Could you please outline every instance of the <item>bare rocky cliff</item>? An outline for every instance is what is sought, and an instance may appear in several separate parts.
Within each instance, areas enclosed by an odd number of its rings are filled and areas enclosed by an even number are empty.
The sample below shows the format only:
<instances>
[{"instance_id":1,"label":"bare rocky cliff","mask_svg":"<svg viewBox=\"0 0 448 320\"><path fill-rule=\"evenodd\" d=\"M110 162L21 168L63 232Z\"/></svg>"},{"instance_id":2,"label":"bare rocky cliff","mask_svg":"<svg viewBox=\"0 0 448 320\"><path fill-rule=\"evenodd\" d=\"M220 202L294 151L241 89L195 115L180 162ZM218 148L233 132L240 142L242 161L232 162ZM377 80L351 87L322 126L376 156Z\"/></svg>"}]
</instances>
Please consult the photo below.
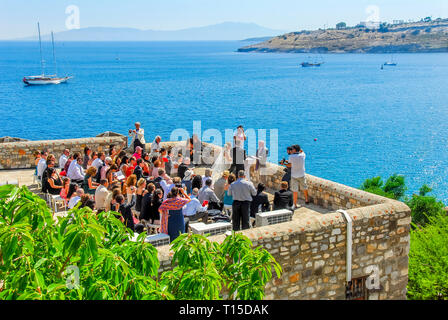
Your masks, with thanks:
<instances>
[{"instance_id":1,"label":"bare rocky cliff","mask_svg":"<svg viewBox=\"0 0 448 320\"><path fill-rule=\"evenodd\" d=\"M284 35L272 38L264 42L247 46L239 49L238 52L274 52L323 53L379 53L402 52L406 53L425 52L448 52L448 19L435 21L390 25L382 24L380 28L374 29L370 29L360 26L342 29L331 29L311 31L292 32Z\"/></svg>"}]
</instances>

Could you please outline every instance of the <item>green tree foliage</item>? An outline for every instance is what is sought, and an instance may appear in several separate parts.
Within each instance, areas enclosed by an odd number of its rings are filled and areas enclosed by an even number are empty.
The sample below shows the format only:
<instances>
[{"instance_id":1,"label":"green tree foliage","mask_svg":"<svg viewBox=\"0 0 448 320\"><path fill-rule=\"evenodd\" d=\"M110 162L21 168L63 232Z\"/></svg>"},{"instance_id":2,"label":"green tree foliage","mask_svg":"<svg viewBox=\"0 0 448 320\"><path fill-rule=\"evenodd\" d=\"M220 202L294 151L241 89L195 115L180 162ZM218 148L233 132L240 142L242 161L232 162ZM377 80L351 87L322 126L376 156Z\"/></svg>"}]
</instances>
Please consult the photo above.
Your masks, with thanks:
<instances>
[{"instance_id":1,"label":"green tree foliage","mask_svg":"<svg viewBox=\"0 0 448 320\"><path fill-rule=\"evenodd\" d=\"M366 179L364 183L361 185L360 189L368 192L389 198L393 199L398 200L402 199L407 189L405 179L405 177L400 175L394 174L384 183L381 177L375 177L371 179Z\"/></svg>"},{"instance_id":2,"label":"green tree foliage","mask_svg":"<svg viewBox=\"0 0 448 320\"><path fill-rule=\"evenodd\" d=\"M429 223L429 217L434 217L439 216L445 213L444 209L445 207L444 203L436 199L436 197L426 195L432 191L432 189L426 185L425 185L420 188L419 195L414 195L409 199L406 200L406 204L410 207L412 215L412 220L414 224L419 225L424 225Z\"/></svg>"},{"instance_id":3,"label":"green tree foliage","mask_svg":"<svg viewBox=\"0 0 448 320\"><path fill-rule=\"evenodd\" d=\"M448 299L448 215L438 213L433 216L427 216L428 223L424 228L414 225L414 230L411 230L411 235L409 259L409 267L408 298L414 300L425 300Z\"/></svg>"},{"instance_id":4,"label":"green tree foliage","mask_svg":"<svg viewBox=\"0 0 448 320\"><path fill-rule=\"evenodd\" d=\"M340 30L341 29L345 29L347 26L348 25L344 22L339 22L341 23L336 24L336 29Z\"/></svg>"},{"instance_id":5,"label":"green tree foliage","mask_svg":"<svg viewBox=\"0 0 448 320\"><path fill-rule=\"evenodd\" d=\"M172 243L174 269L159 274L158 270L160 265L156 249L150 244L144 242L145 235L141 233L136 242L128 240L134 234L115 217L119 213L113 212L95 214L88 208L70 210L68 216L55 221L51 212L44 201L24 187L8 186L0 187L0 299L86 300L181 299L222 299L222 288L229 291L229 298L248 299L263 299L265 284L272 279L272 268L279 277L282 269L268 252L260 248L253 249L249 239L237 233L230 236L221 244L211 242L203 236L184 234Z\"/></svg>"}]
</instances>

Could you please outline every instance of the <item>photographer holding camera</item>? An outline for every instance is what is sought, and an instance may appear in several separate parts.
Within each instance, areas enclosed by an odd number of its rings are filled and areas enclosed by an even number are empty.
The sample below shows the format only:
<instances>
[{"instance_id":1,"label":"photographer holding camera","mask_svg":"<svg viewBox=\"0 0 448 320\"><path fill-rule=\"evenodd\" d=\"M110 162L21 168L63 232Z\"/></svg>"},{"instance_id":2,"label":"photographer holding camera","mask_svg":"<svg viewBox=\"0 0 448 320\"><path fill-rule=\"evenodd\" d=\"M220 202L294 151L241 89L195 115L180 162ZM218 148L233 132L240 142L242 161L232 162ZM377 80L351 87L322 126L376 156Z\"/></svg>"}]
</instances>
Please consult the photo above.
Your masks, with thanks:
<instances>
[{"instance_id":1,"label":"photographer holding camera","mask_svg":"<svg viewBox=\"0 0 448 320\"><path fill-rule=\"evenodd\" d=\"M136 151L136 147L139 146L142 148L142 153L146 152L145 151L144 129L139 126L141 126L140 122L136 122L135 124L135 128L134 130L130 129L129 131L129 135L132 139L131 144L134 154Z\"/></svg>"},{"instance_id":2,"label":"photographer holding camera","mask_svg":"<svg viewBox=\"0 0 448 320\"><path fill-rule=\"evenodd\" d=\"M287 164L286 161L282 161L286 167L291 169L291 191L293 191L294 208L296 209L300 207L297 205L299 186L304 193L305 201L307 205L309 203L308 192L308 188L306 180L305 167L305 163L306 155L298 144L297 145L292 146L292 153Z\"/></svg>"}]
</instances>

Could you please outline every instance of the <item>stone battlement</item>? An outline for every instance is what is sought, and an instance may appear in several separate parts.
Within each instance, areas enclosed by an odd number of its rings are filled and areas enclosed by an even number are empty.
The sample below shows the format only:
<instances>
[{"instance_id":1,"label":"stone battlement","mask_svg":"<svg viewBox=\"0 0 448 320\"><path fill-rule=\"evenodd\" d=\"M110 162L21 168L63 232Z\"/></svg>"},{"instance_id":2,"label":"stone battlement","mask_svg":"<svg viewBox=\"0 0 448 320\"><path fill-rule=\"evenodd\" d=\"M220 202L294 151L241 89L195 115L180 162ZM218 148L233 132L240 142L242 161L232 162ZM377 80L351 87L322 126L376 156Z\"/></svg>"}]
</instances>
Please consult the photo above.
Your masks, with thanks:
<instances>
[{"instance_id":1,"label":"stone battlement","mask_svg":"<svg viewBox=\"0 0 448 320\"><path fill-rule=\"evenodd\" d=\"M106 137L102 134L96 137L88 138L50 140L30 141L10 142L0 143L0 169L23 169L35 167L33 152L36 151L41 151L45 149L56 156L56 162L58 162L60 156L67 147L72 152L79 152L83 155L83 150L85 146L89 146L95 151L108 151L110 145L127 146L127 137L122 135L108 133Z\"/></svg>"},{"instance_id":2,"label":"stone battlement","mask_svg":"<svg viewBox=\"0 0 448 320\"><path fill-rule=\"evenodd\" d=\"M359 279L367 285L374 279L380 286L364 290L365 298L375 300L406 299L406 289L408 278L408 257L409 251L411 214L410 210L404 203L385 198L318 177L307 175L310 201L316 206L324 208L326 213L309 215L296 211L291 222L241 231L257 246L261 246L271 253L283 268L283 276L279 279L273 279L266 287L266 299L346 299L347 267L351 268L352 279ZM127 145L127 138L124 136L77 139L4 143L0 145L0 169L29 168L34 166L33 151L47 148L58 158L64 148L81 152L86 144L97 151L107 150L110 144ZM269 175L261 175L251 169L251 179L254 183L263 182L271 190L279 190L284 168L276 164L268 163ZM160 271L172 268L171 262L173 254L169 246L157 247L160 263ZM352 248L351 265L347 265L347 222L343 214L337 210L345 210L353 222L352 229ZM203 142L203 147L208 147L213 158L222 150L217 146ZM161 145L182 148L186 142L166 142ZM213 241L223 241L224 235L209 237ZM304 196L299 192L299 198Z\"/></svg>"}]
</instances>

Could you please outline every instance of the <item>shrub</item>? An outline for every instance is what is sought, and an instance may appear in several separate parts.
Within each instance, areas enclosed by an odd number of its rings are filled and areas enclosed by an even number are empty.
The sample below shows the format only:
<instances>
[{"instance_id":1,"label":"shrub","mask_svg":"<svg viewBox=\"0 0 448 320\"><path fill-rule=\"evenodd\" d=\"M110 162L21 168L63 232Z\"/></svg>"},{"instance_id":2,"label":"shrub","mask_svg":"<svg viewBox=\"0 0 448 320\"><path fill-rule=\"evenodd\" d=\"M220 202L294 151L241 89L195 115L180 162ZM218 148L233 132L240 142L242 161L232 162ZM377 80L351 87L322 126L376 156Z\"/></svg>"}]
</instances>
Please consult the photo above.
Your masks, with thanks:
<instances>
[{"instance_id":1,"label":"shrub","mask_svg":"<svg viewBox=\"0 0 448 320\"><path fill-rule=\"evenodd\" d=\"M408 298L414 300L425 300L448 299L448 216L439 213L433 216L428 216L428 225L422 228L414 225L415 229L411 231L411 235L409 259L409 267Z\"/></svg>"},{"instance_id":2,"label":"shrub","mask_svg":"<svg viewBox=\"0 0 448 320\"><path fill-rule=\"evenodd\" d=\"M438 201L436 197L432 196L426 196L433 190L426 185L425 185L420 188L419 195L414 195L408 200L406 200L406 204L410 207L411 211L412 219L413 223L420 225L426 225L429 221L429 217L437 216L440 214L445 214L444 210L445 206L442 201Z\"/></svg>"},{"instance_id":3,"label":"shrub","mask_svg":"<svg viewBox=\"0 0 448 320\"><path fill-rule=\"evenodd\" d=\"M397 200L401 199L404 195L407 189L404 176L399 175L395 174L388 178L388 179L384 185L383 181L381 177L375 177L371 179L366 179L364 183L361 185L360 189L365 191L389 198Z\"/></svg>"},{"instance_id":4,"label":"shrub","mask_svg":"<svg viewBox=\"0 0 448 320\"><path fill-rule=\"evenodd\" d=\"M118 213L112 212L94 214L90 208L76 208L69 211L68 216L56 222L45 202L25 187L7 186L0 187L0 300L32 299L39 300L123 300L146 299L221 299L221 288L227 289L230 298L247 299L263 299L265 284L272 279L272 267L279 277L282 269L275 260L266 250L259 248L253 249L249 239L240 234L234 234L226 238L222 244L213 243L203 236L184 234L172 243L174 269L158 275L159 263L156 249L150 244L144 242L145 234L141 234L135 242L128 240L133 234L117 217Z\"/></svg>"}]
</instances>

